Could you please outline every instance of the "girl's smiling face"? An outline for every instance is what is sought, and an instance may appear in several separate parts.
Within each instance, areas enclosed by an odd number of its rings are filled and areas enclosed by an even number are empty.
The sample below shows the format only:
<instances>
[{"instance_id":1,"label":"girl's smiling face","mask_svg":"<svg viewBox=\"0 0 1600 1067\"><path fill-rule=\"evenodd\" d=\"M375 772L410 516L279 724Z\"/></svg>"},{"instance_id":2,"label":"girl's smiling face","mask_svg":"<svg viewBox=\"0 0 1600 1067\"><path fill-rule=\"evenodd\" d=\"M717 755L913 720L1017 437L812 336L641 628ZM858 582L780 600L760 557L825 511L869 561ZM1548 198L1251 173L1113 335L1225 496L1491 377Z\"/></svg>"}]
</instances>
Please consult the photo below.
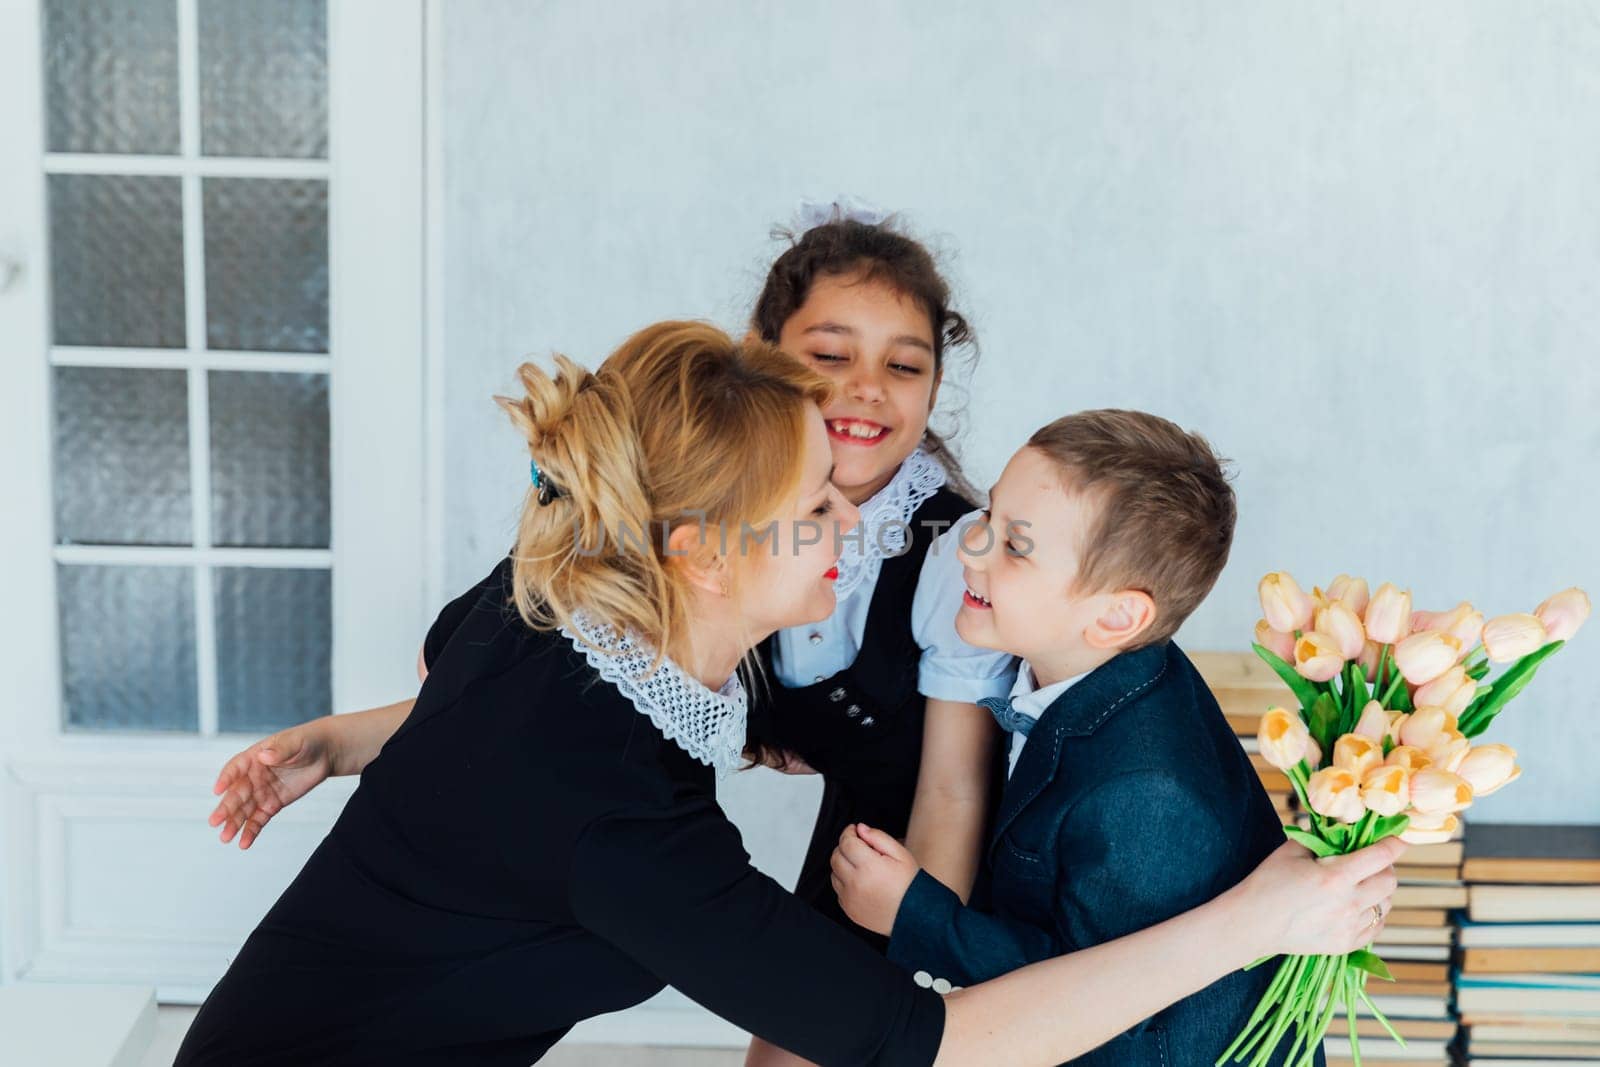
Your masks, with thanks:
<instances>
[{"instance_id":1,"label":"girl's smiling face","mask_svg":"<svg viewBox=\"0 0 1600 1067\"><path fill-rule=\"evenodd\" d=\"M833 380L835 396L822 412L834 460L834 482L851 503L859 505L883 488L922 440L936 399L940 380L930 316L918 301L887 284L856 274L818 276L801 307L783 324L777 346Z\"/></svg>"}]
</instances>

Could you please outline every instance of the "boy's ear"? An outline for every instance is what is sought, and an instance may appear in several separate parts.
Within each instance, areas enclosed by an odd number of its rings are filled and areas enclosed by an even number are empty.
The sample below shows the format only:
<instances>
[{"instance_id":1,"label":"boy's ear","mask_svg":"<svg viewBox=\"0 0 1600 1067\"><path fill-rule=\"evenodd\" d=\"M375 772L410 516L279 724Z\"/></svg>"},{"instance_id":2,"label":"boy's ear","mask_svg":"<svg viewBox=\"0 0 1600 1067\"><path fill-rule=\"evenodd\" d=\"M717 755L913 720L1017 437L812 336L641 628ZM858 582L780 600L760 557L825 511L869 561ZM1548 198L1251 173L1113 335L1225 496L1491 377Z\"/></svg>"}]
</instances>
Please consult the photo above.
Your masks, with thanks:
<instances>
[{"instance_id":1,"label":"boy's ear","mask_svg":"<svg viewBox=\"0 0 1600 1067\"><path fill-rule=\"evenodd\" d=\"M728 587L728 562L707 544L700 525L690 523L674 527L668 534L665 553L668 565L676 567L694 586L714 595L726 595Z\"/></svg>"},{"instance_id":2,"label":"boy's ear","mask_svg":"<svg viewBox=\"0 0 1600 1067\"><path fill-rule=\"evenodd\" d=\"M1141 590L1122 590L1110 594L1101 613L1085 630L1084 638L1087 644L1098 649L1117 649L1129 646L1153 626L1157 615L1157 609L1152 597Z\"/></svg>"}]
</instances>

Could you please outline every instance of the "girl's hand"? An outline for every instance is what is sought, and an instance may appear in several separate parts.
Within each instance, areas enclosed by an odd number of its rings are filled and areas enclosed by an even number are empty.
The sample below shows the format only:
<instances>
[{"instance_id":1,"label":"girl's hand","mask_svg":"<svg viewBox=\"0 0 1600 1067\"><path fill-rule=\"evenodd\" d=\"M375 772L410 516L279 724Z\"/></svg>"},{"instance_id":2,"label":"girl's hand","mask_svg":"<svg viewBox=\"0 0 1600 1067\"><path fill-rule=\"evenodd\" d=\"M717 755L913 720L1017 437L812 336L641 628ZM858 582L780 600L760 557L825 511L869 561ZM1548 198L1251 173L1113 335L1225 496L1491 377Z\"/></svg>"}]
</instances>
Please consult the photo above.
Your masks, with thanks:
<instances>
[{"instance_id":1,"label":"girl's hand","mask_svg":"<svg viewBox=\"0 0 1600 1067\"><path fill-rule=\"evenodd\" d=\"M890 934L902 900L920 868L915 856L891 836L863 824L853 824L845 829L831 860L831 882L845 913L859 925L885 936Z\"/></svg>"},{"instance_id":2,"label":"girl's hand","mask_svg":"<svg viewBox=\"0 0 1600 1067\"><path fill-rule=\"evenodd\" d=\"M334 752L322 719L287 729L258 742L231 758L222 769L212 791L222 797L209 818L209 826L223 826L220 839L225 845L238 835L240 849L248 849L273 816L327 778L333 768Z\"/></svg>"},{"instance_id":3,"label":"girl's hand","mask_svg":"<svg viewBox=\"0 0 1600 1067\"><path fill-rule=\"evenodd\" d=\"M1286 841L1233 890L1241 897L1243 917L1261 940L1259 955L1342 955L1371 944L1381 932L1398 881L1393 865L1408 846L1393 836L1349 855L1318 859L1297 843Z\"/></svg>"}]
</instances>

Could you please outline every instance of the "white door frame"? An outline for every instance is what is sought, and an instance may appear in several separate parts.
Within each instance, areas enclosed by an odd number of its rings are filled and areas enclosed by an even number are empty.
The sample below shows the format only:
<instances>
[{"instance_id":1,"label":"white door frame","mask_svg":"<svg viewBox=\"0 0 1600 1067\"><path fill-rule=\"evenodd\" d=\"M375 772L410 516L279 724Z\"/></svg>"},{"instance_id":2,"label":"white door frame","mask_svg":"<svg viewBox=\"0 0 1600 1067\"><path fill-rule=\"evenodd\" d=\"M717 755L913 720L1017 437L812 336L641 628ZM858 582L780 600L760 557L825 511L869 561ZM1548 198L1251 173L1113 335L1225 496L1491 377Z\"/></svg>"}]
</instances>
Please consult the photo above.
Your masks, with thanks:
<instances>
[{"instance_id":1,"label":"white door frame","mask_svg":"<svg viewBox=\"0 0 1600 1067\"><path fill-rule=\"evenodd\" d=\"M169 844L192 836L203 864L225 862L205 819L213 803L209 787L223 759L243 746L243 737L67 733L62 731L52 506L48 287L40 0L3 0L0 4L0 143L6 146L0 189L0 499L8 502L0 533L0 639L5 691L0 708L0 980L124 981L156 985L164 1000L193 1001L203 996L261 912L241 913L237 925L211 894L192 902L212 923L142 927L137 909L107 928L104 907L82 908L83 864L106 834L156 834ZM329 190L330 463L334 711L397 700L415 689L415 653L436 597L436 544L430 544L429 428L426 410L426 0L328 0L329 160L324 164ZM313 842L323 834L354 783L329 784L281 816L284 837ZM229 870L268 901L296 869L292 848L264 860L259 844L248 853L228 850ZM162 173L241 172L229 161L189 163L140 156L128 166ZM200 892L185 869L126 871L133 883ZM178 0L180 39L194 27L195 0Z\"/></svg>"}]
</instances>

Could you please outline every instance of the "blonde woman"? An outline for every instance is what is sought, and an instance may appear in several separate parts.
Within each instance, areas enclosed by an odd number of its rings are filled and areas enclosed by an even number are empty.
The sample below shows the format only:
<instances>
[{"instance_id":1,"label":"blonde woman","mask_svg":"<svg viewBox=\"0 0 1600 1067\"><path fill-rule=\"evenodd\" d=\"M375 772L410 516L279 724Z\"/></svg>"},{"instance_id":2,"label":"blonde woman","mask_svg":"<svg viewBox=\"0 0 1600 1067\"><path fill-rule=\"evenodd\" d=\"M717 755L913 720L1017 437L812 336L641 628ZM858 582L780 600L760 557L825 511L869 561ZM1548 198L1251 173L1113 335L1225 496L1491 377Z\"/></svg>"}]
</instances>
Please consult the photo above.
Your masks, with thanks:
<instances>
[{"instance_id":1,"label":"blonde woman","mask_svg":"<svg viewBox=\"0 0 1600 1067\"><path fill-rule=\"evenodd\" d=\"M1326 864L1288 845L1222 897L1154 928L940 997L752 868L735 829L715 803L716 778L738 766L745 746L746 694L738 667L768 633L833 611L837 539L813 536L817 524L851 526L857 513L832 484L823 379L761 342L737 344L711 326L665 322L634 335L593 375L564 360L555 375L524 365L525 398L503 402L529 442L533 480L513 553L456 610L412 713L371 763L333 830L258 927L194 1021L177 1064L529 1064L581 1019L636 1004L669 984L766 1041L824 1065L1047 1065L1071 1059L1256 957L1284 952L1344 953L1370 940L1369 912L1394 889L1393 842ZM747 529L764 539L742 552Z\"/></svg>"}]
</instances>

